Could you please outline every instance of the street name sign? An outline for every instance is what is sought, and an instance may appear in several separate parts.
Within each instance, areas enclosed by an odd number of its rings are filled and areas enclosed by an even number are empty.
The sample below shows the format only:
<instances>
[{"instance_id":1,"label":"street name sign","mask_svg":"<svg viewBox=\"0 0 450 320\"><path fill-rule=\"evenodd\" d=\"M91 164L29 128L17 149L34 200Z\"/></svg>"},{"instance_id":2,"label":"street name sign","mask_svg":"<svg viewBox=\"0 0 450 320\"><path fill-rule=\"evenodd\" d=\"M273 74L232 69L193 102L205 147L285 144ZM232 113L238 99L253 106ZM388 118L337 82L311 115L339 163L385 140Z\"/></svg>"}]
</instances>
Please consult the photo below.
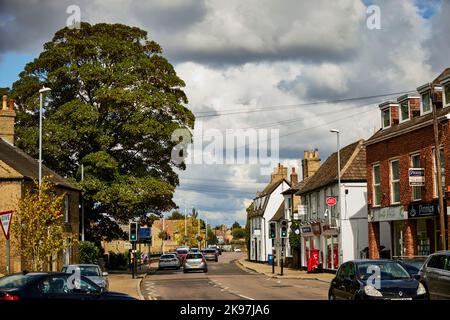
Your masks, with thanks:
<instances>
[{"instance_id":1,"label":"street name sign","mask_svg":"<svg viewBox=\"0 0 450 320\"><path fill-rule=\"evenodd\" d=\"M0 212L0 224L1 226L6 239L7 240L9 240L10 225L11 223L13 211L7 211L3 212Z\"/></svg>"}]
</instances>

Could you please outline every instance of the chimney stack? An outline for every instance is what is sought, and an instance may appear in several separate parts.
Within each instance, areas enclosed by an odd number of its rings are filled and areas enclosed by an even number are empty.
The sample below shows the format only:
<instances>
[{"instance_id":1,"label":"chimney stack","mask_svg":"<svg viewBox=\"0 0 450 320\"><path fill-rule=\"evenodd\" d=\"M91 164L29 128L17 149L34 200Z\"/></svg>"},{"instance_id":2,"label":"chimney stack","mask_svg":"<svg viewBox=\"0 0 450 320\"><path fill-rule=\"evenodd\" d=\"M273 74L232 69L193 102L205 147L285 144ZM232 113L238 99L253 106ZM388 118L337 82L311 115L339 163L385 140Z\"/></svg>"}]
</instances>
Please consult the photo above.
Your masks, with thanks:
<instances>
[{"instance_id":1,"label":"chimney stack","mask_svg":"<svg viewBox=\"0 0 450 320\"><path fill-rule=\"evenodd\" d=\"M7 103L8 98L4 94L3 99L2 107L0 111L0 138L2 138L9 142L9 143L14 144L14 126L16 114L14 110L14 100L10 98L9 109Z\"/></svg>"},{"instance_id":2,"label":"chimney stack","mask_svg":"<svg viewBox=\"0 0 450 320\"><path fill-rule=\"evenodd\" d=\"M277 168L275 168L275 169L271 176L271 183L284 179L288 180L287 179L288 173L288 169L289 168L285 167L279 163Z\"/></svg>"},{"instance_id":3,"label":"chimney stack","mask_svg":"<svg viewBox=\"0 0 450 320\"><path fill-rule=\"evenodd\" d=\"M304 157L302 160L302 178L305 179L313 175L320 167L320 163L319 152L317 148L315 149L310 151L306 150L304 152Z\"/></svg>"},{"instance_id":4,"label":"chimney stack","mask_svg":"<svg viewBox=\"0 0 450 320\"><path fill-rule=\"evenodd\" d=\"M295 167L292 167L292 172L291 170L290 178L291 186L293 186L297 184L298 184L298 175L295 170Z\"/></svg>"}]
</instances>

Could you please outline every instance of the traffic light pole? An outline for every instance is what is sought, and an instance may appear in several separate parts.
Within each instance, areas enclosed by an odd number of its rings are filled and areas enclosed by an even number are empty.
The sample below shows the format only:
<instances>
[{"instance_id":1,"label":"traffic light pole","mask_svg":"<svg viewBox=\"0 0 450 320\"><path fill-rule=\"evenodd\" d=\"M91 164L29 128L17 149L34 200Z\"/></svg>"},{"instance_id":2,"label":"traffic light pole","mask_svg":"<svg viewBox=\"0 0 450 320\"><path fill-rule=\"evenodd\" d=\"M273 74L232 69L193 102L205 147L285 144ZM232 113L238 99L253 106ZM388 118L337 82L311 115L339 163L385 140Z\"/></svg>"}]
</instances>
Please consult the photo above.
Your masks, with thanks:
<instances>
[{"instance_id":1,"label":"traffic light pole","mask_svg":"<svg viewBox=\"0 0 450 320\"><path fill-rule=\"evenodd\" d=\"M281 252L280 261L281 259L280 264L280 275L283 276L284 260L284 238L281 238Z\"/></svg>"},{"instance_id":2,"label":"traffic light pole","mask_svg":"<svg viewBox=\"0 0 450 320\"><path fill-rule=\"evenodd\" d=\"M132 279L135 279L135 270L136 254L136 242L134 241L132 241L132 250L130 259L132 256Z\"/></svg>"},{"instance_id":3,"label":"traffic light pole","mask_svg":"<svg viewBox=\"0 0 450 320\"><path fill-rule=\"evenodd\" d=\"M275 271L275 256L276 252L274 248L275 248L275 239L272 239L272 272L274 275Z\"/></svg>"}]
</instances>

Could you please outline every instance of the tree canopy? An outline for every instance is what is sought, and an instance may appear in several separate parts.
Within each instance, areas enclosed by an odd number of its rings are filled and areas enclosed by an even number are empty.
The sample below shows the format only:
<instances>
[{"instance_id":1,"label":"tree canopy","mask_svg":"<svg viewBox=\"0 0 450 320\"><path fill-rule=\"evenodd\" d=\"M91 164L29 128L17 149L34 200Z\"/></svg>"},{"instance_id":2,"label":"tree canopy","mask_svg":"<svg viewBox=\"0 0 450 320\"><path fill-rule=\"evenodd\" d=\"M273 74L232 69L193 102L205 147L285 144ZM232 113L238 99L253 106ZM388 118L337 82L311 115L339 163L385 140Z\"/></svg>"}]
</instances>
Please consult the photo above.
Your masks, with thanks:
<instances>
[{"instance_id":1,"label":"tree canopy","mask_svg":"<svg viewBox=\"0 0 450 320\"><path fill-rule=\"evenodd\" d=\"M18 105L16 131L16 145L32 156L37 157L38 134L39 90L42 86L51 88L45 108L43 130L43 156L45 164L62 175L77 181L85 200L87 239L106 240L117 235L117 223L127 223L131 217L145 217L149 212L159 214L174 208L173 193L179 182L175 169L185 170L185 164L171 161L171 152L177 141L171 141L171 134L178 128L193 128L194 116L185 105L188 101L182 88L186 85L177 75L173 67L162 54L162 49L159 44L147 38L147 32L138 28L119 24L95 24L81 23L81 29L64 28L56 32L52 40L44 45L44 51L33 61L27 64L12 88L12 94ZM82 163L84 167L84 181L80 181Z\"/></svg>"}]
</instances>

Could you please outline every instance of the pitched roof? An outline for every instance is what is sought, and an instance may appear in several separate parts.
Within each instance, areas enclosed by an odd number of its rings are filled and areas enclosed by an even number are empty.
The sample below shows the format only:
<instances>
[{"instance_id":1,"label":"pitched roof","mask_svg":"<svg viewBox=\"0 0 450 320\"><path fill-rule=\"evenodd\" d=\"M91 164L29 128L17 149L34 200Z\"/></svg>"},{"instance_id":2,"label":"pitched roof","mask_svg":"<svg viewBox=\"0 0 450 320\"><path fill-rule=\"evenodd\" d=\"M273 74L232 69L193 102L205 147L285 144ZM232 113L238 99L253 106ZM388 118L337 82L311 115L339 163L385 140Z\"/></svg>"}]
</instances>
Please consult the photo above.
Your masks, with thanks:
<instances>
[{"instance_id":1,"label":"pitched roof","mask_svg":"<svg viewBox=\"0 0 450 320\"><path fill-rule=\"evenodd\" d=\"M285 210L284 201L283 201L272 218L268 221L279 221L284 218L284 212Z\"/></svg>"},{"instance_id":2,"label":"pitched roof","mask_svg":"<svg viewBox=\"0 0 450 320\"><path fill-rule=\"evenodd\" d=\"M16 171L25 178L37 180L39 179L39 165L38 161L27 154L18 148L6 141L2 138L0 138L0 160ZM42 176L50 176L50 181L56 185L68 188L75 190L80 190L55 172L44 165L42 165Z\"/></svg>"},{"instance_id":3,"label":"pitched roof","mask_svg":"<svg viewBox=\"0 0 450 320\"><path fill-rule=\"evenodd\" d=\"M278 186L284 182L286 182L290 187L290 182L285 179L280 179L273 182L272 182L267 185L262 192L257 193L257 196L254 198L256 199L264 197L274 192ZM253 210L249 213L249 217L263 216L268 202L268 198L266 197L261 207L259 208L253 208Z\"/></svg>"},{"instance_id":4,"label":"pitched roof","mask_svg":"<svg viewBox=\"0 0 450 320\"><path fill-rule=\"evenodd\" d=\"M304 179L296 184L292 186L288 189L282 192L282 194L294 194L304 186L308 180L312 178L312 176L309 176Z\"/></svg>"},{"instance_id":5,"label":"pitched roof","mask_svg":"<svg viewBox=\"0 0 450 320\"><path fill-rule=\"evenodd\" d=\"M366 181L366 155L365 151L364 140L361 139L341 149L340 150L341 174L341 181ZM336 153L331 154L314 175L303 184L299 189L296 194L303 194L320 188L330 184L338 180L337 159L337 151Z\"/></svg>"}]
</instances>

